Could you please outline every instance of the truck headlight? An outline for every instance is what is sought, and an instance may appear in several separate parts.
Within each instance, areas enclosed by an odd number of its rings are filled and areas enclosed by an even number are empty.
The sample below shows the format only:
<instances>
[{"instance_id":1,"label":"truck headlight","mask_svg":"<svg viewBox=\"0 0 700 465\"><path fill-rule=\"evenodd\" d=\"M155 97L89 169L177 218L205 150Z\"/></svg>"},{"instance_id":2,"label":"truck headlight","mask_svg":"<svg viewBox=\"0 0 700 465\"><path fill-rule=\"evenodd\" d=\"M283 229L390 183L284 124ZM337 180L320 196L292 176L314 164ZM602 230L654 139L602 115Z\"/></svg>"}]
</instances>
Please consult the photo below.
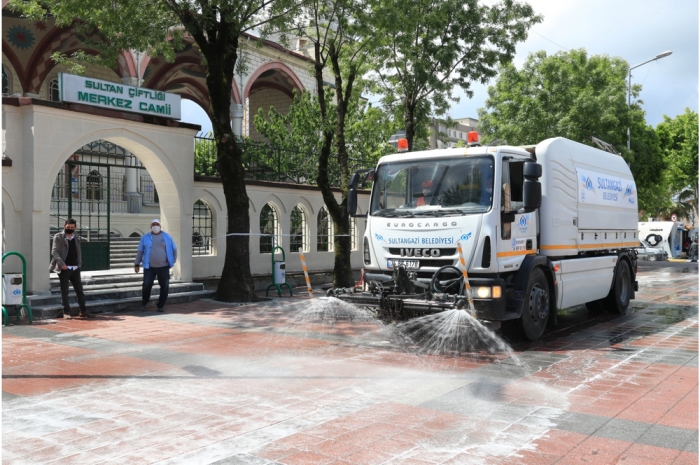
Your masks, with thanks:
<instances>
[{"instance_id":1,"label":"truck headlight","mask_svg":"<svg viewBox=\"0 0 700 465\"><path fill-rule=\"evenodd\" d=\"M476 288L476 294L477 298L484 299L490 298L491 296L491 287L483 286L481 286Z\"/></svg>"},{"instance_id":2,"label":"truck headlight","mask_svg":"<svg viewBox=\"0 0 700 465\"><path fill-rule=\"evenodd\" d=\"M480 286L475 288L475 294L476 298L483 299L487 299L491 298L496 299L501 298L502 294L502 290L501 286Z\"/></svg>"}]
</instances>

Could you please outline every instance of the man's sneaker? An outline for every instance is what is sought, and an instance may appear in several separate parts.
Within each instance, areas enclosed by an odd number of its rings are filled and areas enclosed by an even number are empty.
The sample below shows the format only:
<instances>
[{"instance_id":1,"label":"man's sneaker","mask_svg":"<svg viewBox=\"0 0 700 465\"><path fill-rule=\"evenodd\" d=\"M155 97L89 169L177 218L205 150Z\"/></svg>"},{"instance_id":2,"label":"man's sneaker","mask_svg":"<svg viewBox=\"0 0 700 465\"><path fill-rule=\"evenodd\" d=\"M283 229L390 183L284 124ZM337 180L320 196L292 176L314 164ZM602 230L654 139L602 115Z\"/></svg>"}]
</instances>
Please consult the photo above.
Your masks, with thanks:
<instances>
[{"instance_id":1,"label":"man's sneaker","mask_svg":"<svg viewBox=\"0 0 700 465\"><path fill-rule=\"evenodd\" d=\"M164 307L157 307L157 311L160 312L164 312Z\"/></svg>"},{"instance_id":2,"label":"man's sneaker","mask_svg":"<svg viewBox=\"0 0 700 465\"><path fill-rule=\"evenodd\" d=\"M147 302L142 302L140 307L140 311L143 312L147 311L146 310L147 304Z\"/></svg>"},{"instance_id":3,"label":"man's sneaker","mask_svg":"<svg viewBox=\"0 0 700 465\"><path fill-rule=\"evenodd\" d=\"M75 317L79 316L79 312L75 311L70 311L69 314L71 317Z\"/></svg>"},{"instance_id":4,"label":"man's sneaker","mask_svg":"<svg viewBox=\"0 0 700 465\"><path fill-rule=\"evenodd\" d=\"M95 315L89 312L81 312L80 315L82 317L89 319L95 318Z\"/></svg>"}]
</instances>

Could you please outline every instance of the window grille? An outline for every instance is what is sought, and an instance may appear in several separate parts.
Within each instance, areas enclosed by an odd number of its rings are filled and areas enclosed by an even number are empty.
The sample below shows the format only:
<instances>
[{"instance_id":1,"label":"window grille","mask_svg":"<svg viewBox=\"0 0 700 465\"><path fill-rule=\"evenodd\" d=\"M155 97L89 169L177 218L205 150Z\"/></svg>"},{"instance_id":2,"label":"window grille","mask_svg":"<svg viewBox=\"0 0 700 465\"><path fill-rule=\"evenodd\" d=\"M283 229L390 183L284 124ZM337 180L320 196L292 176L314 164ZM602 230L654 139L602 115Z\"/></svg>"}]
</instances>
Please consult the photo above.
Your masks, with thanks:
<instances>
[{"instance_id":1,"label":"window grille","mask_svg":"<svg viewBox=\"0 0 700 465\"><path fill-rule=\"evenodd\" d=\"M86 198L89 200L102 200L102 176L97 170L93 170L87 175L86 182Z\"/></svg>"},{"instance_id":2,"label":"window grille","mask_svg":"<svg viewBox=\"0 0 700 465\"><path fill-rule=\"evenodd\" d=\"M141 175L140 178L140 192L143 196L143 204L158 204L159 202L158 194L154 183L150 175Z\"/></svg>"},{"instance_id":3,"label":"window grille","mask_svg":"<svg viewBox=\"0 0 700 465\"><path fill-rule=\"evenodd\" d=\"M48 99L51 101L57 102L60 100L59 93L59 89L58 80L59 79L55 78L49 82L48 89Z\"/></svg>"},{"instance_id":4,"label":"window grille","mask_svg":"<svg viewBox=\"0 0 700 465\"><path fill-rule=\"evenodd\" d=\"M290 244L291 252L296 253L301 249L305 252L308 251L308 233L306 213L301 206L297 205L293 209L291 213L291 240Z\"/></svg>"},{"instance_id":5,"label":"window grille","mask_svg":"<svg viewBox=\"0 0 700 465\"><path fill-rule=\"evenodd\" d=\"M326 208L322 207L317 216L317 251L327 252L333 250L331 238L332 232L332 223L328 212Z\"/></svg>"},{"instance_id":6,"label":"window grille","mask_svg":"<svg viewBox=\"0 0 700 465\"><path fill-rule=\"evenodd\" d=\"M278 216L276 210L268 203L261 209L260 218L260 232L263 236L260 236L260 253L272 253L272 250L275 245L279 245L279 225Z\"/></svg>"},{"instance_id":7,"label":"window grille","mask_svg":"<svg viewBox=\"0 0 700 465\"><path fill-rule=\"evenodd\" d=\"M193 227L192 244L193 256L206 255L212 254L212 242L213 220L211 210L207 204L200 199L195 202L193 208Z\"/></svg>"}]
</instances>

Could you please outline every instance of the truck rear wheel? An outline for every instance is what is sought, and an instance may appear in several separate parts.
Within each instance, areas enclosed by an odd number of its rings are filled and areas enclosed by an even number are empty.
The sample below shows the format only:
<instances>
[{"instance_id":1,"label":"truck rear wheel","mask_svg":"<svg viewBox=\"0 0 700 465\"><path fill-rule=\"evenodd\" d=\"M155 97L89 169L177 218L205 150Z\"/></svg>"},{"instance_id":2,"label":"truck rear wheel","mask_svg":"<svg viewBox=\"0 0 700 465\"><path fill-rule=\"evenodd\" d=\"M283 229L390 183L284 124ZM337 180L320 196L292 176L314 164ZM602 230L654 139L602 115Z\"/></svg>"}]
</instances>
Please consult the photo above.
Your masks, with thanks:
<instances>
[{"instance_id":1,"label":"truck rear wheel","mask_svg":"<svg viewBox=\"0 0 700 465\"><path fill-rule=\"evenodd\" d=\"M608 312L623 315L629 314L629 304L632 292L631 272L628 264L626 260L621 260L618 265L614 279L614 284L609 294L605 300L605 307Z\"/></svg>"},{"instance_id":2,"label":"truck rear wheel","mask_svg":"<svg viewBox=\"0 0 700 465\"><path fill-rule=\"evenodd\" d=\"M523 333L530 341L535 341L541 337L545 330L549 318L550 304L550 292L547 280L544 274L540 268L535 268L530 275L523 305L522 314L520 320L520 325Z\"/></svg>"}]
</instances>

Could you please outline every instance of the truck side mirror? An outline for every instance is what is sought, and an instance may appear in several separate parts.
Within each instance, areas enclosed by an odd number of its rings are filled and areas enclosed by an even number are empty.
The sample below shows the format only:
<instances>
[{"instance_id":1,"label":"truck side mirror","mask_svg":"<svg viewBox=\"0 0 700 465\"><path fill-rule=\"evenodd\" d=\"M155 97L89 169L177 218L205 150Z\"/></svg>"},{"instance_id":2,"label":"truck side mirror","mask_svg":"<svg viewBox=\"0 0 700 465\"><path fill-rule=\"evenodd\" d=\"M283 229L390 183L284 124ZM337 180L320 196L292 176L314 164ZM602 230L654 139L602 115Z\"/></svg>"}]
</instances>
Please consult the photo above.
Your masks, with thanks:
<instances>
[{"instance_id":1,"label":"truck side mirror","mask_svg":"<svg viewBox=\"0 0 700 465\"><path fill-rule=\"evenodd\" d=\"M523 186L523 210L526 212L530 212L535 210L541 206L541 185L538 180L542 174L542 167L539 163L533 162L525 162L523 168L523 175L524 179Z\"/></svg>"},{"instance_id":2,"label":"truck side mirror","mask_svg":"<svg viewBox=\"0 0 700 465\"><path fill-rule=\"evenodd\" d=\"M523 185L523 208L526 212L530 212L535 210L541 206L541 201L542 197L541 190L541 185L539 181L532 180L525 178Z\"/></svg>"},{"instance_id":3,"label":"truck side mirror","mask_svg":"<svg viewBox=\"0 0 700 465\"><path fill-rule=\"evenodd\" d=\"M355 171L357 172L353 173L349 181L348 187L351 188L356 188L357 185L359 181L360 175L360 171Z\"/></svg>"},{"instance_id":4,"label":"truck side mirror","mask_svg":"<svg viewBox=\"0 0 700 465\"><path fill-rule=\"evenodd\" d=\"M347 205L347 211L350 216L355 216L357 209L357 192L356 188L352 187L348 190Z\"/></svg>"},{"instance_id":5,"label":"truck side mirror","mask_svg":"<svg viewBox=\"0 0 700 465\"><path fill-rule=\"evenodd\" d=\"M523 174L524 178L534 180L539 179L542 175L542 167L539 163L533 162L525 162L523 168Z\"/></svg>"}]
</instances>

